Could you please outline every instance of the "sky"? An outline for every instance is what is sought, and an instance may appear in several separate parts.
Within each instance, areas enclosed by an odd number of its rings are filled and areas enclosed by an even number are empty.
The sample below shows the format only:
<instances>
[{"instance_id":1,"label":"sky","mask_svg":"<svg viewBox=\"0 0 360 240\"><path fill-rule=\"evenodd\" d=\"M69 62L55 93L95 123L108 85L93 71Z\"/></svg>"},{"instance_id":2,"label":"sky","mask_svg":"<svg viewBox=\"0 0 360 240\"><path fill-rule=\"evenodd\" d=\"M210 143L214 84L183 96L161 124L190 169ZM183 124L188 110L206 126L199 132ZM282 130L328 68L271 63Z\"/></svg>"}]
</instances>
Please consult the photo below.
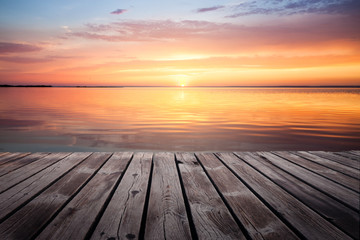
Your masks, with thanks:
<instances>
[{"instance_id":1,"label":"sky","mask_svg":"<svg viewBox=\"0 0 360 240\"><path fill-rule=\"evenodd\" d=\"M281 86L305 85L309 86L328 85L360 85L360 0L278 0L206 1L174 0L170 1L120 0L80 0L76 1L62 0L43 1L37 0L2 0L0 10L0 84L42 84L59 85L146 86Z\"/></svg>"}]
</instances>

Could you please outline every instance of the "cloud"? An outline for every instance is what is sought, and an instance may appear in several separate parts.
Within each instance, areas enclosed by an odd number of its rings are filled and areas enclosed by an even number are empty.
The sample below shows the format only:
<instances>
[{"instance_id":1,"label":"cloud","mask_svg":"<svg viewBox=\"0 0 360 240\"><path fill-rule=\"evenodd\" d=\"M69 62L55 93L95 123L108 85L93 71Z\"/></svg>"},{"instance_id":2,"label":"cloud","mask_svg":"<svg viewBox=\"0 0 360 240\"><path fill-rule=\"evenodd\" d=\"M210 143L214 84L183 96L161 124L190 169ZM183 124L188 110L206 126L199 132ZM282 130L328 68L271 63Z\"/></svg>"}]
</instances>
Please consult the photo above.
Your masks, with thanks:
<instances>
[{"instance_id":1,"label":"cloud","mask_svg":"<svg viewBox=\"0 0 360 240\"><path fill-rule=\"evenodd\" d=\"M232 10L234 13L225 17L231 18L235 18L243 16L254 15L285 15L304 14L309 13L332 14L356 14L356 12L360 11L360 1L356 0L329 0L325 1L321 0L300 0L295 2L287 0L280 1L276 0L272 0L262 1L257 0L249 2L245 2L232 6Z\"/></svg>"},{"instance_id":2,"label":"cloud","mask_svg":"<svg viewBox=\"0 0 360 240\"><path fill-rule=\"evenodd\" d=\"M16 43L4 42L0 42L0 54L13 53L18 53L31 52L38 51L42 50L42 48L38 46L29 44Z\"/></svg>"},{"instance_id":3,"label":"cloud","mask_svg":"<svg viewBox=\"0 0 360 240\"><path fill-rule=\"evenodd\" d=\"M217 5L219 6L215 6L206 8L200 8L196 10L196 12L201 13L205 12L214 11L225 7L221 5Z\"/></svg>"},{"instance_id":4,"label":"cloud","mask_svg":"<svg viewBox=\"0 0 360 240\"><path fill-rule=\"evenodd\" d=\"M41 58L32 58L26 57L12 56L10 57L0 56L0 61L15 63L25 64L40 63L48 62L53 61L53 58L49 57Z\"/></svg>"},{"instance_id":5,"label":"cloud","mask_svg":"<svg viewBox=\"0 0 360 240\"><path fill-rule=\"evenodd\" d=\"M117 15L125 13L127 10L125 9L118 9L116 10L111 12L110 14L114 14Z\"/></svg>"},{"instance_id":6,"label":"cloud","mask_svg":"<svg viewBox=\"0 0 360 240\"><path fill-rule=\"evenodd\" d=\"M353 41L360 38L360 32L355 30L358 28L357 23L352 18L332 17L311 18L304 17L294 22L280 22L277 24L258 26L245 26L237 24L227 23L218 23L203 21L188 20L182 21L161 20L155 21L123 21L100 25L94 24L88 24L80 31L68 33L67 37L75 37L93 40L100 40L112 42L141 42L146 41L151 42L155 41L166 42L175 44L177 42L183 43L185 40L189 42L198 42L202 41L212 43L212 45L217 47L228 42L234 43L234 47L239 46L246 48L246 46L284 45L291 46L321 43L322 42L346 39Z\"/></svg>"},{"instance_id":7,"label":"cloud","mask_svg":"<svg viewBox=\"0 0 360 240\"><path fill-rule=\"evenodd\" d=\"M190 37L200 36L210 32L218 32L218 29L221 28L222 24L213 23L204 21L185 20L180 22L168 20L160 20L156 21L127 21L115 22L108 24L86 24L83 31L69 33L67 36L74 36L89 39L111 41L111 42L122 41L165 41Z\"/></svg>"}]
</instances>

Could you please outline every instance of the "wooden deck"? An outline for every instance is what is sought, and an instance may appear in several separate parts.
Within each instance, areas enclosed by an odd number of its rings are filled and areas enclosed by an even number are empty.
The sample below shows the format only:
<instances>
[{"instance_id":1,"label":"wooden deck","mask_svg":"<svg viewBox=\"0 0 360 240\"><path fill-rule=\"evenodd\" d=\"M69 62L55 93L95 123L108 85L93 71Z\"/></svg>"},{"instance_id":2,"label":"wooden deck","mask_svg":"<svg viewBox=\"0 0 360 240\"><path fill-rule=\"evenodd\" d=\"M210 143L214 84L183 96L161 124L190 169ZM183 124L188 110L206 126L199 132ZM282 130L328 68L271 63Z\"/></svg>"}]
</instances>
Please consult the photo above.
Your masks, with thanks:
<instances>
[{"instance_id":1,"label":"wooden deck","mask_svg":"<svg viewBox=\"0 0 360 240\"><path fill-rule=\"evenodd\" d=\"M296 152L182 153L119 152L111 153L0 153L0 239L201 239L359 239L359 229L360 151L336 152L311 152L300 151Z\"/></svg>"}]
</instances>

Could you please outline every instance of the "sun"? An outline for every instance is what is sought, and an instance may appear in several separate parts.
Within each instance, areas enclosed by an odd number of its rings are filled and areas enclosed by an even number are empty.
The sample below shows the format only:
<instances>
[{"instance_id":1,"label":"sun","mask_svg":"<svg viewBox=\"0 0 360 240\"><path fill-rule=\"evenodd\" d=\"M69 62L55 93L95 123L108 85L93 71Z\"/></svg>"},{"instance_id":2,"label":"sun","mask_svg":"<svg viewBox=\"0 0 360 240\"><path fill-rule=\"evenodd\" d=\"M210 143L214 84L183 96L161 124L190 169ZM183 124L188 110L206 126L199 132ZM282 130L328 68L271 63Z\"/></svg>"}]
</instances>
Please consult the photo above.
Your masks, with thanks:
<instances>
[{"instance_id":1,"label":"sun","mask_svg":"<svg viewBox=\"0 0 360 240\"><path fill-rule=\"evenodd\" d=\"M179 86L184 87L185 87L185 84L183 83Z\"/></svg>"}]
</instances>

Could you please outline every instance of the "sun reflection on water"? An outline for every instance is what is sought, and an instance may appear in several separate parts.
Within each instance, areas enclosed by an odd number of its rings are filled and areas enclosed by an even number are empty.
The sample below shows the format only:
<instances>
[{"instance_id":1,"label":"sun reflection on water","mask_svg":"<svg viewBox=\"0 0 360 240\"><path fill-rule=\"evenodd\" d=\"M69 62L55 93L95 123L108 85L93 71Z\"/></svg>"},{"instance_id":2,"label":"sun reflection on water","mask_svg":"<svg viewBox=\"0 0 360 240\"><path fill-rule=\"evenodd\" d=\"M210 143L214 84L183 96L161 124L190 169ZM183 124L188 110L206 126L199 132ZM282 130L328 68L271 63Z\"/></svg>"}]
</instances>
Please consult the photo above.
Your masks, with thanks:
<instances>
[{"instance_id":1,"label":"sun reflection on water","mask_svg":"<svg viewBox=\"0 0 360 240\"><path fill-rule=\"evenodd\" d=\"M199 88L180 87L176 88L110 88L106 89L96 88L88 89L64 88L0 89L0 147L4 150L15 150L29 143L36 152L39 146L59 146L86 147L92 150L128 150L211 151L271 150L350 149L360 145L360 89L283 89Z\"/></svg>"}]
</instances>

